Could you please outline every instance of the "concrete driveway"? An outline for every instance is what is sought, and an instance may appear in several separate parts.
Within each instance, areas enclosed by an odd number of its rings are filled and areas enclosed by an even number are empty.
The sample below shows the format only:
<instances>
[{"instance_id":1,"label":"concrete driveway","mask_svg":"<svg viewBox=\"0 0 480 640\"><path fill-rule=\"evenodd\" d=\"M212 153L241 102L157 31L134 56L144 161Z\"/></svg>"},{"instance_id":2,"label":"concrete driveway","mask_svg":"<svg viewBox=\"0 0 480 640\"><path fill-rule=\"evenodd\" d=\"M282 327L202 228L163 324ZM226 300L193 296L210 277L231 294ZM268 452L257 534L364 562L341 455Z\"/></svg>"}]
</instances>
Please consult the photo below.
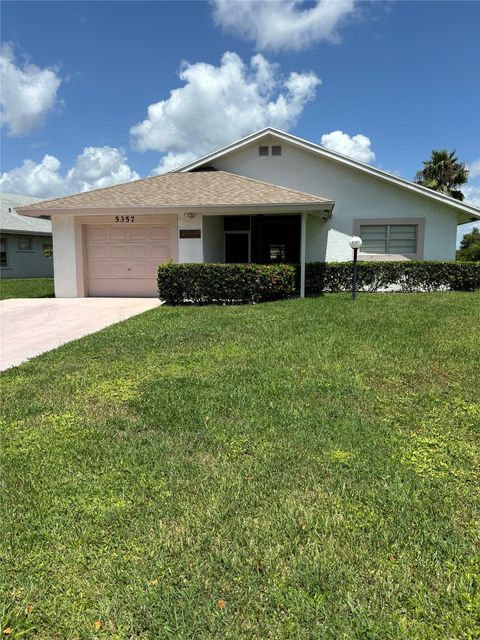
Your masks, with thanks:
<instances>
[{"instance_id":1,"label":"concrete driveway","mask_svg":"<svg viewBox=\"0 0 480 640\"><path fill-rule=\"evenodd\" d=\"M160 300L152 298L83 298L61 299L47 298L43 299L8 299L0 302L0 371L17 365L28 359L66 343L136 315L160 305Z\"/></svg>"}]
</instances>

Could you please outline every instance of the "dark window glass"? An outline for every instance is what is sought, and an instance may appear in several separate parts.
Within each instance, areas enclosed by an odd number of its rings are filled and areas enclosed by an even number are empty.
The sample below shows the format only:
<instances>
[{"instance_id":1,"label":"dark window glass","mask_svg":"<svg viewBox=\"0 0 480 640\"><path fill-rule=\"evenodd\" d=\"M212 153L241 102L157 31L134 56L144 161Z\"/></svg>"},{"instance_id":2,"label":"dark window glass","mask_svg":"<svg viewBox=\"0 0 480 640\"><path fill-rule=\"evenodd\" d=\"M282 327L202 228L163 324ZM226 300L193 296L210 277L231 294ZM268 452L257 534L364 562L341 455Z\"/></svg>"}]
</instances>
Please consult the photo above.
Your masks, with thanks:
<instances>
[{"instance_id":1,"label":"dark window glass","mask_svg":"<svg viewBox=\"0 0 480 640\"><path fill-rule=\"evenodd\" d=\"M8 265L7 254L7 238L3 235L0 239L0 266L5 267Z\"/></svg>"},{"instance_id":2,"label":"dark window glass","mask_svg":"<svg viewBox=\"0 0 480 640\"><path fill-rule=\"evenodd\" d=\"M249 237L248 233L225 233L225 263L249 263Z\"/></svg>"},{"instance_id":3,"label":"dark window glass","mask_svg":"<svg viewBox=\"0 0 480 640\"><path fill-rule=\"evenodd\" d=\"M259 155L262 156L268 156L269 154L269 147L267 146L259 146Z\"/></svg>"},{"instance_id":4,"label":"dark window glass","mask_svg":"<svg viewBox=\"0 0 480 640\"><path fill-rule=\"evenodd\" d=\"M282 150L281 146L279 145L275 145L277 146L272 146L271 149L272 156L281 156Z\"/></svg>"},{"instance_id":5,"label":"dark window glass","mask_svg":"<svg viewBox=\"0 0 480 640\"><path fill-rule=\"evenodd\" d=\"M17 241L17 250L20 251L32 251L33 249L33 242L31 237L20 237Z\"/></svg>"},{"instance_id":6,"label":"dark window glass","mask_svg":"<svg viewBox=\"0 0 480 640\"><path fill-rule=\"evenodd\" d=\"M250 216L224 216L224 231L248 231L250 228Z\"/></svg>"}]
</instances>

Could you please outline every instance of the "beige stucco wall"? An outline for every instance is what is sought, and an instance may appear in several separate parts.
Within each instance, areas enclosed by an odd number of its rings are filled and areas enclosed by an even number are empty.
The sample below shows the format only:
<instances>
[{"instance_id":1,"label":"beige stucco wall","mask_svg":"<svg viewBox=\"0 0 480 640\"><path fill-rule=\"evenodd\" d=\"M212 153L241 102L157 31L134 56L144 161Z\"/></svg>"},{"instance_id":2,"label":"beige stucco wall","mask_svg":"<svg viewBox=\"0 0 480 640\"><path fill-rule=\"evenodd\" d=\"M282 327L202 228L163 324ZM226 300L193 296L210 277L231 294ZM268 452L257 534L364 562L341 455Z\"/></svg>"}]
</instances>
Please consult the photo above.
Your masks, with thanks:
<instances>
[{"instance_id":1,"label":"beige stucco wall","mask_svg":"<svg viewBox=\"0 0 480 640\"><path fill-rule=\"evenodd\" d=\"M457 218L455 212L447 206L349 167L286 143L282 142L282 155L263 157L258 156L258 142L211 163L216 168L336 200L332 218L325 223L309 216L307 232L307 260L349 260L352 254L348 242L353 233L354 218L425 218L425 236L424 259L450 260L455 258ZM279 140L273 140L269 142L277 144ZM261 145L268 144L263 139Z\"/></svg>"}]
</instances>

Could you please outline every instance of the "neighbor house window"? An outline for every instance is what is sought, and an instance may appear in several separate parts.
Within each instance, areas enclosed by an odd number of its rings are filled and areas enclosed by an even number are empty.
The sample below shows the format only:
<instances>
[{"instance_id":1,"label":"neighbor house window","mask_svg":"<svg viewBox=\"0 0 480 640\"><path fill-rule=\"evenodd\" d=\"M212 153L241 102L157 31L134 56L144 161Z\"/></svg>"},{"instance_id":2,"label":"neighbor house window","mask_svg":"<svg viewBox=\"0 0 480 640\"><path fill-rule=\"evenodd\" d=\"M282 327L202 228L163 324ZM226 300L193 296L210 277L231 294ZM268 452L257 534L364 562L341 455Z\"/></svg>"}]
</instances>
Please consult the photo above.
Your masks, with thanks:
<instances>
[{"instance_id":1,"label":"neighbor house window","mask_svg":"<svg viewBox=\"0 0 480 640\"><path fill-rule=\"evenodd\" d=\"M281 156L282 149L280 145L275 145L271 147L271 152L272 156Z\"/></svg>"},{"instance_id":2,"label":"neighbor house window","mask_svg":"<svg viewBox=\"0 0 480 640\"><path fill-rule=\"evenodd\" d=\"M22 237L17 240L17 250L20 251L32 251L33 249L33 241L31 237Z\"/></svg>"},{"instance_id":3,"label":"neighbor house window","mask_svg":"<svg viewBox=\"0 0 480 640\"><path fill-rule=\"evenodd\" d=\"M5 236L1 236L0 239L0 267L4 267L8 266L8 261L7 254L8 256L7 247L8 249L7 237Z\"/></svg>"},{"instance_id":4,"label":"neighbor house window","mask_svg":"<svg viewBox=\"0 0 480 640\"><path fill-rule=\"evenodd\" d=\"M414 224L373 224L363 225L360 225L360 236L363 242L361 252L368 254L384 254L413 255L417 254L418 232L418 225Z\"/></svg>"},{"instance_id":5,"label":"neighbor house window","mask_svg":"<svg viewBox=\"0 0 480 640\"><path fill-rule=\"evenodd\" d=\"M269 154L269 147L267 146L259 146L259 155L262 156L268 156Z\"/></svg>"}]
</instances>

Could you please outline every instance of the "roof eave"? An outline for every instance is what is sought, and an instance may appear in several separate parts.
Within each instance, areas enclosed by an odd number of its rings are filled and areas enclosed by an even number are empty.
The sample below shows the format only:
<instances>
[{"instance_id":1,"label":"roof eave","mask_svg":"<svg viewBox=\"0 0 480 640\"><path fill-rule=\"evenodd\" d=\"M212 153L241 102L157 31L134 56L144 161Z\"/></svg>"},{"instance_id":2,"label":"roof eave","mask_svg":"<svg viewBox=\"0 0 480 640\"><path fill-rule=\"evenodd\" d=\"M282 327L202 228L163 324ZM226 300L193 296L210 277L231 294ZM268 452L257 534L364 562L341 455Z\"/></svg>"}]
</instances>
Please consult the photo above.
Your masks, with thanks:
<instances>
[{"instance_id":1,"label":"roof eave","mask_svg":"<svg viewBox=\"0 0 480 640\"><path fill-rule=\"evenodd\" d=\"M214 213L219 214L237 212L280 212L289 213L315 211L332 212L335 202L330 200L322 201L281 203L249 203L237 204L193 205L188 204L161 206L156 205L148 206L142 205L87 207L69 207L45 209L36 209L32 207L23 207L22 215L37 217L48 211L49 215L110 215L114 212L123 212L127 213L136 212L144 212L148 214L162 214L166 215L174 213L193 212L205 214Z\"/></svg>"},{"instance_id":2,"label":"roof eave","mask_svg":"<svg viewBox=\"0 0 480 640\"><path fill-rule=\"evenodd\" d=\"M16 235L21 235L44 236L51 236L53 231L49 230L40 230L22 229L8 228L2 227L1 230L2 233Z\"/></svg>"}]
</instances>

